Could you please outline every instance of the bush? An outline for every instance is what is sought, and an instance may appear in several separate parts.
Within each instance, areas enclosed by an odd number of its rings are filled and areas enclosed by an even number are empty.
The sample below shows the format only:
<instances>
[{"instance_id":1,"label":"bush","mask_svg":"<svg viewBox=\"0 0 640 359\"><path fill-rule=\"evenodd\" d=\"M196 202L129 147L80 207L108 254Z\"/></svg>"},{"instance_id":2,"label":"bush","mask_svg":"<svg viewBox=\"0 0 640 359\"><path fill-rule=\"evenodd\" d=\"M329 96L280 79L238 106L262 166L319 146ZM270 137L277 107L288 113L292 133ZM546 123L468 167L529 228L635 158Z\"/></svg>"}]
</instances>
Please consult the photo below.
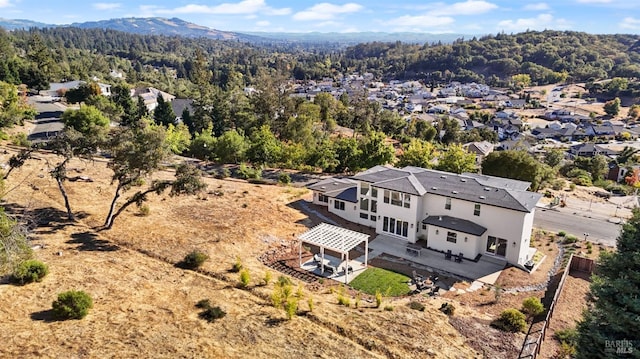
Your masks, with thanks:
<instances>
[{"instance_id":1,"label":"bush","mask_svg":"<svg viewBox=\"0 0 640 359\"><path fill-rule=\"evenodd\" d=\"M270 271L266 271L265 275L263 279L264 283L265 286L270 284L269 283L271 282L272 278L272 273Z\"/></svg>"},{"instance_id":2,"label":"bush","mask_svg":"<svg viewBox=\"0 0 640 359\"><path fill-rule=\"evenodd\" d=\"M568 329L564 329L556 331L554 335L555 339L556 339L562 343L566 343L569 345L573 346L577 345L578 335L577 330L574 328L570 328Z\"/></svg>"},{"instance_id":3,"label":"bush","mask_svg":"<svg viewBox=\"0 0 640 359\"><path fill-rule=\"evenodd\" d=\"M500 315L499 319L492 324L494 326L501 330L513 332L524 332L527 325L526 321L526 317L523 313L518 310L513 308L509 308L504 310Z\"/></svg>"},{"instance_id":4,"label":"bush","mask_svg":"<svg viewBox=\"0 0 640 359\"><path fill-rule=\"evenodd\" d=\"M453 304L449 303L443 303L440 308L439 310L443 312L445 314L449 316L453 316L455 312L455 308Z\"/></svg>"},{"instance_id":5,"label":"bush","mask_svg":"<svg viewBox=\"0 0 640 359\"><path fill-rule=\"evenodd\" d=\"M559 231L557 235L560 237L564 237L566 236L566 232L564 231Z\"/></svg>"},{"instance_id":6,"label":"bush","mask_svg":"<svg viewBox=\"0 0 640 359\"><path fill-rule=\"evenodd\" d=\"M220 306L216 306L214 307L209 307L207 308L199 314L199 317L208 321L208 322L212 322L225 316L226 316L226 312L219 307Z\"/></svg>"},{"instance_id":7,"label":"bush","mask_svg":"<svg viewBox=\"0 0 640 359\"><path fill-rule=\"evenodd\" d=\"M380 308L380 307L382 303L382 294L379 289L376 289L375 296L376 304L376 308Z\"/></svg>"},{"instance_id":8,"label":"bush","mask_svg":"<svg viewBox=\"0 0 640 359\"><path fill-rule=\"evenodd\" d=\"M145 204L138 207L140 215L143 216L148 216L150 213L150 207L147 205Z\"/></svg>"},{"instance_id":9,"label":"bush","mask_svg":"<svg viewBox=\"0 0 640 359\"><path fill-rule=\"evenodd\" d=\"M289 174L285 172L280 172L278 176L278 182L281 184L289 184L292 182L291 178Z\"/></svg>"},{"instance_id":10,"label":"bush","mask_svg":"<svg viewBox=\"0 0 640 359\"><path fill-rule=\"evenodd\" d=\"M413 301L408 304L409 308L410 308L414 310L423 311L425 310L425 306L421 303Z\"/></svg>"},{"instance_id":11,"label":"bush","mask_svg":"<svg viewBox=\"0 0 640 359\"><path fill-rule=\"evenodd\" d=\"M313 298L311 297L309 297L307 301L307 302L309 309L310 312L313 312L314 304Z\"/></svg>"},{"instance_id":12,"label":"bush","mask_svg":"<svg viewBox=\"0 0 640 359\"><path fill-rule=\"evenodd\" d=\"M236 257L236 260L232 267L231 271L236 273L241 271L243 268L243 266L240 256Z\"/></svg>"},{"instance_id":13,"label":"bush","mask_svg":"<svg viewBox=\"0 0 640 359\"><path fill-rule=\"evenodd\" d=\"M388 305L384 307L384 310L387 311L393 311L394 309L394 307L390 305Z\"/></svg>"},{"instance_id":14,"label":"bush","mask_svg":"<svg viewBox=\"0 0 640 359\"><path fill-rule=\"evenodd\" d=\"M249 271L246 269L244 269L240 271L240 287L245 288L249 285L250 279Z\"/></svg>"},{"instance_id":15,"label":"bush","mask_svg":"<svg viewBox=\"0 0 640 359\"><path fill-rule=\"evenodd\" d=\"M40 282L48 273L48 268L46 264L40 261L36 260L27 260L20 263L15 270L13 274L13 277L15 281L21 284L36 282Z\"/></svg>"},{"instance_id":16,"label":"bush","mask_svg":"<svg viewBox=\"0 0 640 359\"><path fill-rule=\"evenodd\" d=\"M535 297L529 297L524 300L522 304L522 312L526 314L530 317L536 316L544 312L544 307L539 298Z\"/></svg>"},{"instance_id":17,"label":"bush","mask_svg":"<svg viewBox=\"0 0 640 359\"><path fill-rule=\"evenodd\" d=\"M198 301L195 306L198 308L206 309L211 307L210 300L208 299L203 299L199 301Z\"/></svg>"},{"instance_id":18,"label":"bush","mask_svg":"<svg viewBox=\"0 0 640 359\"><path fill-rule=\"evenodd\" d=\"M239 177L246 180L252 179L255 180L260 180L262 177L262 169L260 168L255 168L248 166L244 163L239 165L238 172L237 172Z\"/></svg>"},{"instance_id":19,"label":"bush","mask_svg":"<svg viewBox=\"0 0 640 359\"><path fill-rule=\"evenodd\" d=\"M187 254L181 263L183 267L190 269L197 269L209 258L207 254L199 250L194 250Z\"/></svg>"},{"instance_id":20,"label":"bush","mask_svg":"<svg viewBox=\"0 0 640 359\"><path fill-rule=\"evenodd\" d=\"M578 240L578 238L576 236L572 235L567 235L563 241L564 244L572 244L577 242Z\"/></svg>"},{"instance_id":21,"label":"bush","mask_svg":"<svg viewBox=\"0 0 640 359\"><path fill-rule=\"evenodd\" d=\"M93 307L93 302L91 297L83 291L76 291L72 290L66 292L60 293L57 300L52 303L53 311L56 317L60 319L82 319L88 314L88 310Z\"/></svg>"},{"instance_id":22,"label":"bush","mask_svg":"<svg viewBox=\"0 0 640 359\"><path fill-rule=\"evenodd\" d=\"M285 302L284 307L285 311L288 319L290 320L296 315L298 307L298 300L295 298L290 298Z\"/></svg>"},{"instance_id":23,"label":"bush","mask_svg":"<svg viewBox=\"0 0 640 359\"><path fill-rule=\"evenodd\" d=\"M347 297L341 294L339 294L337 300L338 300L338 304L341 305L348 307L350 307L350 301L349 297Z\"/></svg>"},{"instance_id":24,"label":"bush","mask_svg":"<svg viewBox=\"0 0 640 359\"><path fill-rule=\"evenodd\" d=\"M26 133L21 132L10 136L10 141L12 145L23 147L31 147L31 143L28 139Z\"/></svg>"}]
</instances>

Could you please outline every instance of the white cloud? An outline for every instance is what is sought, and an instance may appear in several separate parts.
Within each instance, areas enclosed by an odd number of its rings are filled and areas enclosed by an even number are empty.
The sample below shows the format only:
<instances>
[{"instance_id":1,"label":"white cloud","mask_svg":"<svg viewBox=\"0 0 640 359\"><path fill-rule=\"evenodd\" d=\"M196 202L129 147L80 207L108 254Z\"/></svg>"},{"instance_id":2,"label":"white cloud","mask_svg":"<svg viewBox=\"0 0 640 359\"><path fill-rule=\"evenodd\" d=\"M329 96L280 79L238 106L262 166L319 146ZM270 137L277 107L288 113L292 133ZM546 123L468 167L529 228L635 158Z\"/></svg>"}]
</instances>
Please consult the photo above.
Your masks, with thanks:
<instances>
[{"instance_id":1,"label":"white cloud","mask_svg":"<svg viewBox=\"0 0 640 359\"><path fill-rule=\"evenodd\" d=\"M440 27L452 24L455 20L451 17L443 17L427 15L420 15L414 16L407 15L398 17L386 22L386 25L393 26L400 28L419 28L423 29Z\"/></svg>"},{"instance_id":2,"label":"white cloud","mask_svg":"<svg viewBox=\"0 0 640 359\"><path fill-rule=\"evenodd\" d=\"M0 8L8 7L12 5L9 0L0 0Z\"/></svg>"},{"instance_id":3,"label":"white cloud","mask_svg":"<svg viewBox=\"0 0 640 359\"><path fill-rule=\"evenodd\" d=\"M613 1L611 0L577 0L578 3L583 3L587 4L591 3L600 4L605 4L610 3Z\"/></svg>"},{"instance_id":4,"label":"white cloud","mask_svg":"<svg viewBox=\"0 0 640 359\"><path fill-rule=\"evenodd\" d=\"M636 30L640 30L640 19L638 19L630 17L627 17L623 19L624 20L620 23L620 27L626 29Z\"/></svg>"},{"instance_id":5,"label":"white cloud","mask_svg":"<svg viewBox=\"0 0 640 359\"><path fill-rule=\"evenodd\" d=\"M349 3L342 5L336 5L328 3L320 3L297 13L293 15L293 19L302 21L315 20L330 20L341 14L358 12L364 8L356 3Z\"/></svg>"},{"instance_id":6,"label":"white cloud","mask_svg":"<svg viewBox=\"0 0 640 359\"><path fill-rule=\"evenodd\" d=\"M556 19L550 14L541 14L533 18L522 18L514 20L506 20L498 22L498 29L503 30L519 32L527 30L562 29L568 29L570 26L568 22L564 19Z\"/></svg>"},{"instance_id":7,"label":"white cloud","mask_svg":"<svg viewBox=\"0 0 640 359\"><path fill-rule=\"evenodd\" d=\"M218 5L210 6L206 5L190 4L172 9L160 8L156 6L142 6L140 7L142 11L150 11L156 14L202 14L225 15L249 15L259 13L263 13L269 15L286 15L291 13L291 8L283 8L277 9L269 7L264 0L244 0L236 3L223 3Z\"/></svg>"},{"instance_id":8,"label":"white cloud","mask_svg":"<svg viewBox=\"0 0 640 359\"><path fill-rule=\"evenodd\" d=\"M427 12L432 15L445 16L468 15L473 15L482 14L498 8L496 4L484 1L468 0L469 1L454 3L450 5L442 4L438 6L434 6L435 9Z\"/></svg>"},{"instance_id":9,"label":"white cloud","mask_svg":"<svg viewBox=\"0 0 640 359\"><path fill-rule=\"evenodd\" d=\"M93 8L97 10L113 10L121 7L122 4L120 3L93 3Z\"/></svg>"},{"instance_id":10,"label":"white cloud","mask_svg":"<svg viewBox=\"0 0 640 359\"><path fill-rule=\"evenodd\" d=\"M269 21L263 20L261 21L256 22L256 25L260 27L266 27L272 24Z\"/></svg>"},{"instance_id":11,"label":"white cloud","mask_svg":"<svg viewBox=\"0 0 640 359\"><path fill-rule=\"evenodd\" d=\"M524 7L524 10L533 11L540 11L549 10L550 8L548 4L543 2L541 3L535 3L529 4Z\"/></svg>"}]
</instances>

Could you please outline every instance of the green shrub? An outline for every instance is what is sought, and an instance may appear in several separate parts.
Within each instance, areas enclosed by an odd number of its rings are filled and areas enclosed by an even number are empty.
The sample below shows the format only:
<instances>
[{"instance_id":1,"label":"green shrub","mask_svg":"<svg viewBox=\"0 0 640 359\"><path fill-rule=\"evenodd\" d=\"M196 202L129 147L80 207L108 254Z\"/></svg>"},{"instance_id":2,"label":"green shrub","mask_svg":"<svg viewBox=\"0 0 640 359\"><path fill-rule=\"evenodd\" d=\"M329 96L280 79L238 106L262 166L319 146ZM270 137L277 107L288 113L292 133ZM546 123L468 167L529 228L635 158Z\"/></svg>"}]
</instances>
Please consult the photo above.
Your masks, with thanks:
<instances>
[{"instance_id":1,"label":"green shrub","mask_svg":"<svg viewBox=\"0 0 640 359\"><path fill-rule=\"evenodd\" d=\"M215 173L214 177L218 179L222 179L227 178L231 176L231 173L229 169L227 168L223 168L221 169Z\"/></svg>"},{"instance_id":2,"label":"green shrub","mask_svg":"<svg viewBox=\"0 0 640 359\"><path fill-rule=\"evenodd\" d=\"M181 263L183 267L190 269L197 269L209 258L207 254L199 250L194 250L187 254Z\"/></svg>"},{"instance_id":3,"label":"green shrub","mask_svg":"<svg viewBox=\"0 0 640 359\"><path fill-rule=\"evenodd\" d=\"M284 305L284 308L288 319L290 320L296 315L298 307L298 301L297 299L292 297L287 300Z\"/></svg>"},{"instance_id":4,"label":"green shrub","mask_svg":"<svg viewBox=\"0 0 640 359\"><path fill-rule=\"evenodd\" d=\"M593 248L593 244L591 242L587 242L586 244L586 248L589 250L591 250Z\"/></svg>"},{"instance_id":5,"label":"green shrub","mask_svg":"<svg viewBox=\"0 0 640 359\"><path fill-rule=\"evenodd\" d=\"M562 190L564 187L565 181L561 179L556 179L551 182L551 185L552 189L558 191L558 190Z\"/></svg>"},{"instance_id":6,"label":"green shrub","mask_svg":"<svg viewBox=\"0 0 640 359\"><path fill-rule=\"evenodd\" d=\"M554 335L555 339L556 339L562 343L566 343L572 346L573 346L577 345L578 335L577 330L574 328L570 328L568 329L564 329L556 331Z\"/></svg>"},{"instance_id":7,"label":"green shrub","mask_svg":"<svg viewBox=\"0 0 640 359\"><path fill-rule=\"evenodd\" d=\"M576 236L572 235L567 235L563 241L564 244L572 244L577 242L578 240L578 238Z\"/></svg>"},{"instance_id":8,"label":"green shrub","mask_svg":"<svg viewBox=\"0 0 640 359\"><path fill-rule=\"evenodd\" d=\"M394 307L390 305L388 305L384 307L384 310L387 311L393 311L394 309Z\"/></svg>"},{"instance_id":9,"label":"green shrub","mask_svg":"<svg viewBox=\"0 0 640 359\"><path fill-rule=\"evenodd\" d=\"M338 304L341 305L348 307L350 307L350 301L349 297L347 297L341 294L339 294L337 300L338 300Z\"/></svg>"},{"instance_id":10,"label":"green shrub","mask_svg":"<svg viewBox=\"0 0 640 359\"><path fill-rule=\"evenodd\" d=\"M279 276L278 281L278 285L283 287L286 286L290 286L293 284L290 278L289 278L285 276Z\"/></svg>"},{"instance_id":11,"label":"green shrub","mask_svg":"<svg viewBox=\"0 0 640 359\"><path fill-rule=\"evenodd\" d=\"M88 310L93 307L93 302L91 297L83 291L76 291L72 290L66 292L60 293L57 300L52 303L53 312L58 319L82 319L88 314Z\"/></svg>"},{"instance_id":12,"label":"green shrub","mask_svg":"<svg viewBox=\"0 0 640 359\"><path fill-rule=\"evenodd\" d=\"M576 188L576 184L574 183L570 183L570 191L574 191Z\"/></svg>"},{"instance_id":13,"label":"green shrub","mask_svg":"<svg viewBox=\"0 0 640 359\"><path fill-rule=\"evenodd\" d=\"M289 184L292 182L291 178L289 174L285 172L280 172L278 176L278 182L281 184Z\"/></svg>"},{"instance_id":14,"label":"green shrub","mask_svg":"<svg viewBox=\"0 0 640 359\"><path fill-rule=\"evenodd\" d=\"M240 272L240 287L244 288L248 287L250 281L250 277L249 272L247 269L242 269Z\"/></svg>"},{"instance_id":15,"label":"green shrub","mask_svg":"<svg viewBox=\"0 0 640 359\"><path fill-rule=\"evenodd\" d=\"M526 317L523 313L518 310L513 308L509 308L504 310L500 315L500 316L492 325L500 329L505 331L516 332L524 332L527 325L526 321Z\"/></svg>"},{"instance_id":16,"label":"green shrub","mask_svg":"<svg viewBox=\"0 0 640 359\"><path fill-rule=\"evenodd\" d=\"M560 237L564 237L566 236L566 232L564 231L559 231L557 235Z\"/></svg>"},{"instance_id":17,"label":"green shrub","mask_svg":"<svg viewBox=\"0 0 640 359\"><path fill-rule=\"evenodd\" d=\"M270 271L266 271L265 275L263 279L264 283L265 286L270 284L269 283L271 282L272 278L272 273Z\"/></svg>"},{"instance_id":18,"label":"green shrub","mask_svg":"<svg viewBox=\"0 0 640 359\"><path fill-rule=\"evenodd\" d=\"M206 309L204 308L209 308L211 307L210 300L208 299L203 299L199 301L198 301L195 306L199 308Z\"/></svg>"},{"instance_id":19,"label":"green shrub","mask_svg":"<svg viewBox=\"0 0 640 359\"><path fill-rule=\"evenodd\" d=\"M248 166L244 163L239 165L238 172L238 176L243 179L248 180L250 179L255 180L260 180L262 177L262 169L260 168L255 168Z\"/></svg>"},{"instance_id":20,"label":"green shrub","mask_svg":"<svg viewBox=\"0 0 640 359\"><path fill-rule=\"evenodd\" d=\"M443 312L445 314L449 316L453 316L455 312L455 306L452 304L447 302L442 304L439 310Z\"/></svg>"},{"instance_id":21,"label":"green shrub","mask_svg":"<svg viewBox=\"0 0 640 359\"><path fill-rule=\"evenodd\" d=\"M13 274L13 277L15 281L21 284L36 282L40 282L48 273L48 268L46 264L40 261L36 260L27 260L20 263L16 268Z\"/></svg>"},{"instance_id":22,"label":"green shrub","mask_svg":"<svg viewBox=\"0 0 640 359\"><path fill-rule=\"evenodd\" d=\"M382 303L382 294L379 289L376 289L375 296L376 304L376 308L380 308L380 307Z\"/></svg>"},{"instance_id":23,"label":"green shrub","mask_svg":"<svg viewBox=\"0 0 640 359\"><path fill-rule=\"evenodd\" d=\"M314 304L313 298L311 297L309 297L307 301L307 302L309 309L310 312L313 312Z\"/></svg>"},{"instance_id":24,"label":"green shrub","mask_svg":"<svg viewBox=\"0 0 640 359\"><path fill-rule=\"evenodd\" d=\"M213 307L209 306L209 307L204 309L200 314L199 312L199 317L210 322L212 322L225 316L226 316L226 312L218 306Z\"/></svg>"},{"instance_id":25,"label":"green shrub","mask_svg":"<svg viewBox=\"0 0 640 359\"><path fill-rule=\"evenodd\" d=\"M150 213L150 208L148 205L144 204L138 207L140 215L144 216L148 216Z\"/></svg>"},{"instance_id":26,"label":"green shrub","mask_svg":"<svg viewBox=\"0 0 640 359\"><path fill-rule=\"evenodd\" d=\"M522 304L522 312L526 314L530 317L536 316L544 312L544 307L539 298L535 297L529 297L524 300Z\"/></svg>"},{"instance_id":27,"label":"green shrub","mask_svg":"<svg viewBox=\"0 0 640 359\"><path fill-rule=\"evenodd\" d=\"M28 139L27 134L23 132L22 132L10 136L10 141L12 145L23 147L30 147L31 143Z\"/></svg>"},{"instance_id":28,"label":"green shrub","mask_svg":"<svg viewBox=\"0 0 640 359\"><path fill-rule=\"evenodd\" d=\"M238 256L237 255L236 259L235 263L234 263L232 268L231 271L236 273L241 271L243 267L243 265L240 257Z\"/></svg>"},{"instance_id":29,"label":"green shrub","mask_svg":"<svg viewBox=\"0 0 640 359\"><path fill-rule=\"evenodd\" d=\"M425 306L421 303L414 301L413 301L408 304L409 308L413 309L414 310L423 311L425 310Z\"/></svg>"}]
</instances>

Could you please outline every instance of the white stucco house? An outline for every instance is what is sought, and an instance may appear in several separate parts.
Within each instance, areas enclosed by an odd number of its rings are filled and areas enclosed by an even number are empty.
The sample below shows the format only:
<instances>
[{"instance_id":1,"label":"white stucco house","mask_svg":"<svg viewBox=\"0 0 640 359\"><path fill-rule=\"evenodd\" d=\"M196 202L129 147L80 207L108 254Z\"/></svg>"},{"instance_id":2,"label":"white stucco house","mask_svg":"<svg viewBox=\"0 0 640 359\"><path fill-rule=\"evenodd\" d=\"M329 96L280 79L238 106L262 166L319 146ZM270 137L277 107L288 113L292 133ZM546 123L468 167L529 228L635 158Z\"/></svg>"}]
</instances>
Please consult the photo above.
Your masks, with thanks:
<instances>
[{"instance_id":1,"label":"white stucco house","mask_svg":"<svg viewBox=\"0 0 640 359\"><path fill-rule=\"evenodd\" d=\"M384 166L377 166L351 177L326 179L309 186L313 193L313 203L327 207L329 211L349 221L375 228L377 233L396 238L407 243L426 242L426 247L437 251L463 254L465 258L476 259L480 256L490 256L521 267L534 256L535 250L530 244L535 208L542 195L527 190L531 183L477 174L466 173L461 175L415 167L396 168Z\"/></svg>"}]
</instances>

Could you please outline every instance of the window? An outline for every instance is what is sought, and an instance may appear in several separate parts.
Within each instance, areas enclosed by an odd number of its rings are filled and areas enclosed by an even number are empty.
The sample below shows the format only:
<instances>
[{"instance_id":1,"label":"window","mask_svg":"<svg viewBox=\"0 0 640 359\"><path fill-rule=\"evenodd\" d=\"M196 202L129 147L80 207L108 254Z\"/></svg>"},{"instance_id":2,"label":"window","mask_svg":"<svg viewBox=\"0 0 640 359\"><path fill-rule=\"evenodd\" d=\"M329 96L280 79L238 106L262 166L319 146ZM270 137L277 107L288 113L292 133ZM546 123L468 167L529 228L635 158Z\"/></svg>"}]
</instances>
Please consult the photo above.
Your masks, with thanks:
<instances>
[{"instance_id":1,"label":"window","mask_svg":"<svg viewBox=\"0 0 640 359\"><path fill-rule=\"evenodd\" d=\"M367 183L361 182L360 185L361 185L360 190L360 194L363 195L367 195L369 191L369 184Z\"/></svg>"},{"instance_id":2,"label":"window","mask_svg":"<svg viewBox=\"0 0 640 359\"><path fill-rule=\"evenodd\" d=\"M345 210L345 202L336 200L334 203L334 208L340 210Z\"/></svg>"},{"instance_id":3,"label":"window","mask_svg":"<svg viewBox=\"0 0 640 359\"><path fill-rule=\"evenodd\" d=\"M327 196L323 194L319 194L318 199L321 202L327 203L328 201L328 196Z\"/></svg>"},{"instance_id":4,"label":"window","mask_svg":"<svg viewBox=\"0 0 640 359\"><path fill-rule=\"evenodd\" d=\"M446 198L445 209L447 210L451 210L451 198Z\"/></svg>"},{"instance_id":5,"label":"window","mask_svg":"<svg viewBox=\"0 0 640 359\"><path fill-rule=\"evenodd\" d=\"M372 200L371 203L371 212L373 213L377 213L377 202L376 200Z\"/></svg>"},{"instance_id":6,"label":"window","mask_svg":"<svg viewBox=\"0 0 640 359\"><path fill-rule=\"evenodd\" d=\"M383 199L384 203L390 203L393 205L406 208L410 208L411 195L393 191L384 190L384 197Z\"/></svg>"},{"instance_id":7,"label":"window","mask_svg":"<svg viewBox=\"0 0 640 359\"><path fill-rule=\"evenodd\" d=\"M360 201L360 210L368 211L369 209L369 200L365 198L361 198Z\"/></svg>"},{"instance_id":8,"label":"window","mask_svg":"<svg viewBox=\"0 0 640 359\"><path fill-rule=\"evenodd\" d=\"M427 230L427 225L426 224L422 224L422 230Z\"/></svg>"},{"instance_id":9,"label":"window","mask_svg":"<svg viewBox=\"0 0 640 359\"><path fill-rule=\"evenodd\" d=\"M368 219L369 218L368 214L364 213L361 212L360 214L360 218L364 219Z\"/></svg>"},{"instance_id":10,"label":"window","mask_svg":"<svg viewBox=\"0 0 640 359\"><path fill-rule=\"evenodd\" d=\"M402 206L401 194L398 192L391 192L391 204L394 205L398 206Z\"/></svg>"},{"instance_id":11,"label":"window","mask_svg":"<svg viewBox=\"0 0 640 359\"><path fill-rule=\"evenodd\" d=\"M371 190L371 197L376 198L377 198L378 194L378 190L377 189L372 187Z\"/></svg>"},{"instance_id":12,"label":"window","mask_svg":"<svg viewBox=\"0 0 640 359\"><path fill-rule=\"evenodd\" d=\"M370 218L370 220L375 222L376 220L377 222L377 218L376 215L371 215Z\"/></svg>"},{"instance_id":13,"label":"window","mask_svg":"<svg viewBox=\"0 0 640 359\"><path fill-rule=\"evenodd\" d=\"M481 206L480 204L475 204L474 209L474 215L476 216L480 216L480 212Z\"/></svg>"},{"instance_id":14,"label":"window","mask_svg":"<svg viewBox=\"0 0 640 359\"><path fill-rule=\"evenodd\" d=\"M411 196L408 194L404 194L404 207L406 208L410 208L410 200Z\"/></svg>"},{"instance_id":15,"label":"window","mask_svg":"<svg viewBox=\"0 0 640 359\"><path fill-rule=\"evenodd\" d=\"M390 191L386 190L384 190L384 200L383 198L384 203L389 203Z\"/></svg>"},{"instance_id":16,"label":"window","mask_svg":"<svg viewBox=\"0 0 640 359\"><path fill-rule=\"evenodd\" d=\"M447 241L449 242L456 243L457 241L457 233L455 232L447 232Z\"/></svg>"},{"instance_id":17,"label":"window","mask_svg":"<svg viewBox=\"0 0 640 359\"><path fill-rule=\"evenodd\" d=\"M501 256L502 257L506 256L507 243L507 239L497 238L490 235L487 240L487 244L486 251L497 256Z\"/></svg>"},{"instance_id":18,"label":"window","mask_svg":"<svg viewBox=\"0 0 640 359\"><path fill-rule=\"evenodd\" d=\"M393 218L389 218L385 216L383 219L383 231L391 234L395 234L400 236L407 237L408 233L409 223L405 221L399 220Z\"/></svg>"}]
</instances>

